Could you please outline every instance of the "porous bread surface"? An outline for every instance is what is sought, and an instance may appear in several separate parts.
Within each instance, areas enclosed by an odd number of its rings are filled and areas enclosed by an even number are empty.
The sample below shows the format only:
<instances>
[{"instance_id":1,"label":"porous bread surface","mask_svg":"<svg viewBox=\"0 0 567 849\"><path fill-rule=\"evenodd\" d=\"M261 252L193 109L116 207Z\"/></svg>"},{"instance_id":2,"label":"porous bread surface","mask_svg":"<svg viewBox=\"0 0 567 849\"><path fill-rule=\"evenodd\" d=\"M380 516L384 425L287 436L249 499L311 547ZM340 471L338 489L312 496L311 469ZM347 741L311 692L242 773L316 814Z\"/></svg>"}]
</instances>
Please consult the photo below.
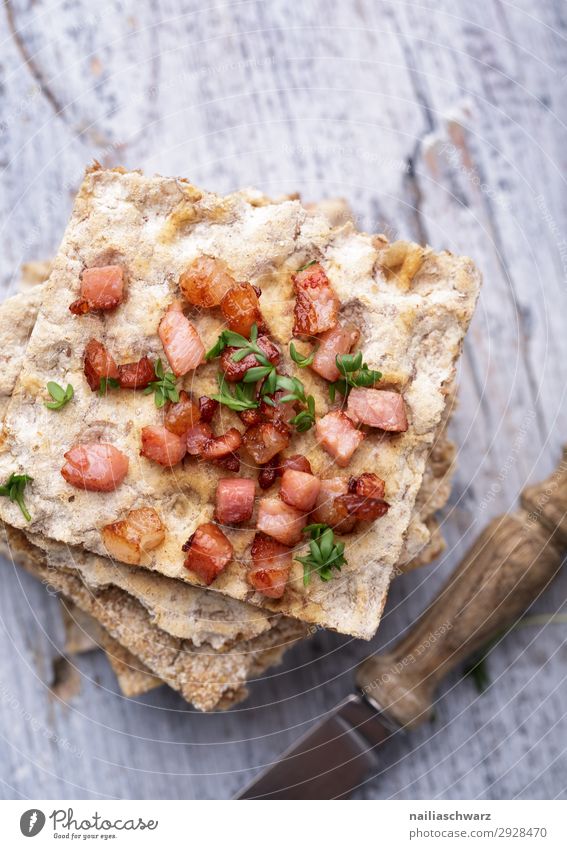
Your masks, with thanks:
<instances>
[{"instance_id":1,"label":"porous bread surface","mask_svg":"<svg viewBox=\"0 0 567 849\"><path fill-rule=\"evenodd\" d=\"M206 642L219 649L226 643L239 638L249 639L270 628L269 617L261 610L159 575L121 564L111 563L108 559L66 546L38 535L30 536L32 543L47 550L53 565L59 562L66 570L71 566L79 572L83 581L93 588L115 585L128 591L144 605L152 622L174 636L190 639L197 645ZM36 287L35 291L10 298L0 305L0 334L5 341L4 353L9 364L3 373L4 378L0 384L0 405L7 405L24 357L30 333L36 318L42 293L41 287ZM417 560L407 563L419 550L419 563L428 562L431 554L438 554L440 535L435 546L429 542L422 515L416 515L414 510L404 547L407 558L398 565L405 570L416 564ZM426 473L416 504L423 502L431 505L431 496L421 495L426 483L438 477L441 466L436 462L437 475ZM118 675L123 692L142 691L142 681L133 685ZM443 430L434 449L438 455L440 446L448 444Z\"/></svg>"},{"instance_id":2,"label":"porous bread surface","mask_svg":"<svg viewBox=\"0 0 567 849\"><path fill-rule=\"evenodd\" d=\"M409 290L399 291L395 279L382 274L374 241L347 224L337 230L293 200L270 206L253 206L238 193L221 199L178 180L95 170L85 179L53 271L7 416L7 431L0 463L0 474L34 464L35 480L28 497L33 516L32 531L104 554L98 528L137 506L151 503L164 518L169 532L165 543L156 551L149 567L167 576L197 583L198 579L184 568L180 546L200 522L210 519L218 471L192 460L169 472L139 457L139 427L161 421L151 399L132 392L112 393L102 399L89 391L81 373L84 340L92 335L105 343L120 361L137 359L143 352L163 356L156 329L166 305L177 295L177 277L194 257L204 253L224 258L237 279L247 279L262 288L262 311L276 340L286 344L290 337L293 308L291 273L307 260L320 259L342 302L343 315L354 317L362 328L362 349L368 364L383 371L385 383L403 391L411 425L407 433L393 437L375 432L367 437L348 470L352 474L371 469L386 480L390 512L363 533L346 539L348 566L327 586L314 579L305 589L297 562L283 600L274 603L251 591L246 581L246 562L253 531L244 528L231 534L236 558L212 588L228 595L368 639L378 624L393 566L398 559L424 469L426 456L444 410L445 394L478 293L479 276L471 260L425 249L424 261ZM130 457L130 473L116 492L101 494L72 491L59 475L65 450L78 441L109 440ZM86 266L110 261L123 262L129 273L127 301L112 315L73 317L67 308L78 292L80 271ZM75 401L55 416L43 407L45 385L51 378L77 386ZM337 473L309 433L294 441L294 449L308 455L317 474ZM216 366L210 364L185 380L186 387L207 395L213 390ZM206 345L212 344L221 326L215 311L195 319ZM315 396L319 415L328 408L324 382L302 372L307 391ZM23 522L15 507L5 500L0 506L4 520L20 526ZM223 408L221 430L234 423L235 417Z\"/></svg>"},{"instance_id":3,"label":"porous bread surface","mask_svg":"<svg viewBox=\"0 0 567 849\"><path fill-rule=\"evenodd\" d=\"M110 636L95 618L83 611L71 601L60 595L60 603L65 631L65 651L66 655L82 654L100 649L104 650L117 679L122 693L128 697L133 697L149 691L163 684L140 660Z\"/></svg>"}]
</instances>

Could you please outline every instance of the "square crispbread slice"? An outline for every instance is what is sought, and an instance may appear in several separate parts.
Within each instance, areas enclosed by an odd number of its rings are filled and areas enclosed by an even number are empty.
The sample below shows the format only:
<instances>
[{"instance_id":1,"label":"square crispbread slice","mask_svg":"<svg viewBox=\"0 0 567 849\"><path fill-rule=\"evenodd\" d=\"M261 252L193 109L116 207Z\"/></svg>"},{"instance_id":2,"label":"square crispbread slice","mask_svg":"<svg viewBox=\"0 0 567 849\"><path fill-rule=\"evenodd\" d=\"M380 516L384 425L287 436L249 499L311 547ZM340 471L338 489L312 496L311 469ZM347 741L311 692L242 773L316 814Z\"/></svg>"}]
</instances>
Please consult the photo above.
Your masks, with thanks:
<instances>
[{"instance_id":1,"label":"square crispbread slice","mask_svg":"<svg viewBox=\"0 0 567 849\"><path fill-rule=\"evenodd\" d=\"M479 276L471 260L424 249L422 264L411 285L401 285L379 265L384 242L356 232L350 224L333 230L324 219L306 212L297 201L257 207L239 193L223 198L176 180L95 169L86 176L54 268L7 417L1 473L33 466L34 482L29 494L34 519L30 530L104 554L98 528L141 503L152 503L167 522L167 541L155 552L150 568L170 577L197 583L198 579L184 568L179 548L199 523L210 519L217 470L189 462L170 473L139 457L139 426L159 422L159 412L137 393L111 393L103 399L93 396L82 378L83 341L91 335L105 342L121 361L134 359L146 352L163 355L156 330L165 307L176 296L178 276L192 259L204 253L224 258L237 279L247 279L262 288L262 309L273 336L284 345L290 340L293 308L291 273L307 260L319 258L343 304L343 313L357 319L363 333L362 346L367 363L382 370L386 383L403 391L409 415L409 431L393 438L377 433L369 435L351 462L350 473L372 469L386 480L389 513L365 532L346 539L348 566L327 586L314 579L305 589L298 563L281 601L271 602L251 591L246 581L246 561L253 530L234 531L235 559L211 588L228 595L367 639L377 628L394 564L398 559L424 469L426 457L443 412L445 395L478 294ZM71 493L60 475L64 452L75 442L98 439L112 442L130 457L130 471L124 483L112 494ZM68 312L68 304L77 294L81 268L113 259L129 269L128 300L111 315L76 318ZM43 386L58 375L77 385L75 402L55 417L43 408ZM328 459L315 444L311 431L294 442L295 450L308 454L318 474L328 469ZM206 394L213 390L216 368L210 363L185 381L187 386ZM222 324L213 313L195 318L206 345L214 341ZM306 389L315 396L319 415L328 409L323 382L305 374ZM2 517L16 525L24 524L13 504L1 504ZM232 423L226 413L222 426Z\"/></svg>"},{"instance_id":2,"label":"square crispbread slice","mask_svg":"<svg viewBox=\"0 0 567 849\"><path fill-rule=\"evenodd\" d=\"M162 685L163 681L156 676L137 658L109 635L93 617L83 611L72 602L61 596L60 602L65 633L65 644L64 649L67 656L86 653L96 650L103 649L116 676L122 693L128 697L135 697Z\"/></svg>"},{"instance_id":3,"label":"square crispbread slice","mask_svg":"<svg viewBox=\"0 0 567 849\"><path fill-rule=\"evenodd\" d=\"M42 550L32 545L21 531L6 525L0 537L0 552L5 558L21 565L52 589L62 594L100 623L110 636L142 662L147 668L200 710L207 711L230 706L246 696L245 682L279 661L287 649L307 632L305 625L282 616L270 631L254 639L241 641L222 653L206 646L197 647L190 641L173 637L151 623L144 607L129 594L115 587L98 590L89 589L74 575L52 566Z\"/></svg>"},{"instance_id":4,"label":"square crispbread slice","mask_svg":"<svg viewBox=\"0 0 567 849\"><path fill-rule=\"evenodd\" d=\"M191 640L197 645L206 642L217 648L237 639L249 639L268 630L271 624L268 616L264 611L187 585L146 571L111 562L106 558L95 555L88 556L39 535L30 535L30 541L48 552L53 563L59 561L63 567L76 569L83 581L93 589L113 585L128 591L144 605L153 623L174 636ZM0 414L8 402L24 357L30 333L36 318L42 293L41 287L36 287L34 291L7 299L0 307L0 334L5 341L3 352L6 362L0 383ZM421 562L429 562L429 555L439 551L437 540L429 542L427 524L429 517L415 509L406 540L407 560L420 546L419 557ZM430 462L416 503L437 507L442 506L432 502L431 493L423 494L426 483L439 478L440 462L436 462L434 470L429 469ZM449 445L442 431L436 443L442 447ZM448 492L449 488L445 481L440 489ZM406 562L398 564L402 568L407 568ZM437 447L433 453L440 454Z\"/></svg>"},{"instance_id":5,"label":"square crispbread slice","mask_svg":"<svg viewBox=\"0 0 567 849\"><path fill-rule=\"evenodd\" d=\"M197 645L205 641L219 649L238 637L247 639L265 632L273 623L277 627L277 616L270 622L262 610L250 607L248 617L234 616L244 605L220 595L209 594L185 584L118 564L112 564L104 558L79 552L72 562L84 583L92 589L113 585L127 589L142 603L149 615L142 628L153 639L150 623L179 638L189 638ZM104 650L115 673L122 693L128 697L135 697L158 687L164 682L107 632L93 615L85 612L67 599L62 599L66 635L65 650L69 655L100 647ZM445 420L429 461L405 543L407 558L420 545L419 565L430 561L443 547L442 537L436 532L425 542L421 528L431 523L430 512L443 505L439 501L439 492L448 494L450 487L445 479L449 469L443 461L453 445L446 439ZM34 291L7 299L0 307L0 336L5 340L4 353L6 367L3 371L0 383L0 417L6 407L22 363L31 330L36 318L42 293L38 286ZM273 662L280 662L285 649L277 646L269 652L258 647L260 657L256 669L250 669L248 674L259 674ZM36 537L49 550L56 552L67 554L60 564L69 564L71 549L59 543ZM246 694L240 689L225 694L214 707L227 709ZM199 597L206 610L207 620L196 616ZM205 597L219 612L222 618L211 622L213 607L205 605ZM418 564L415 557L409 564L400 559L397 567L404 570ZM137 627L133 621L130 625L131 632Z\"/></svg>"}]
</instances>

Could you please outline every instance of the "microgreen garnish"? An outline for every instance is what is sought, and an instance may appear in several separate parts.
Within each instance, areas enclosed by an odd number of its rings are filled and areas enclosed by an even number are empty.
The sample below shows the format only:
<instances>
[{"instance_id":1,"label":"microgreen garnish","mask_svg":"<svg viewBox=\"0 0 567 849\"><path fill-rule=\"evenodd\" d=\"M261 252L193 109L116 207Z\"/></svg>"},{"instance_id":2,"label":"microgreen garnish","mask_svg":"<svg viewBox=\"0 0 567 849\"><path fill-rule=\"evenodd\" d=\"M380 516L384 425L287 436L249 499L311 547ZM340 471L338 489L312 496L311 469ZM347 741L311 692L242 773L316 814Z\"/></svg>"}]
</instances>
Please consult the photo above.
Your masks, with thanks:
<instances>
[{"instance_id":1,"label":"microgreen garnish","mask_svg":"<svg viewBox=\"0 0 567 849\"><path fill-rule=\"evenodd\" d=\"M253 383L246 384L242 382L234 385L234 393L232 393L224 378L224 375L220 374L217 377L219 388L219 392L210 396L213 399L235 411L240 412L244 410L254 409L259 406L258 402L254 399L255 391L255 387Z\"/></svg>"},{"instance_id":2,"label":"microgreen garnish","mask_svg":"<svg viewBox=\"0 0 567 849\"><path fill-rule=\"evenodd\" d=\"M13 502L17 503L26 521L31 521L31 516L28 511L24 502L23 494L27 483L34 479L26 474L19 475L12 473L4 485L0 487L0 496L7 496Z\"/></svg>"},{"instance_id":3,"label":"microgreen garnish","mask_svg":"<svg viewBox=\"0 0 567 849\"><path fill-rule=\"evenodd\" d=\"M307 410L300 411L295 417L290 420L290 424L294 425L296 429L299 433L303 433L309 430L315 424L315 401L312 395L307 397Z\"/></svg>"},{"instance_id":4,"label":"microgreen garnish","mask_svg":"<svg viewBox=\"0 0 567 849\"><path fill-rule=\"evenodd\" d=\"M341 376L338 380L329 385L329 396L332 403L335 399L335 394L337 390L346 398L352 387L371 387L382 378L382 374L378 371L369 369L368 365L363 362L363 356L361 350L355 354L336 355L336 364Z\"/></svg>"},{"instance_id":5,"label":"microgreen garnish","mask_svg":"<svg viewBox=\"0 0 567 849\"><path fill-rule=\"evenodd\" d=\"M299 268L296 273L299 273L303 271L313 265L317 263L317 260L313 260L308 262Z\"/></svg>"},{"instance_id":6,"label":"microgreen garnish","mask_svg":"<svg viewBox=\"0 0 567 849\"><path fill-rule=\"evenodd\" d=\"M208 361L219 356L226 347L233 347L239 349L232 354L232 362L239 362L250 354L254 354L259 364L265 367L269 367L270 363L262 349L257 345L258 333L258 327L253 323L250 334L250 339L247 339L242 335L230 330L225 330L221 332L215 344L206 354L206 360Z\"/></svg>"},{"instance_id":7,"label":"microgreen garnish","mask_svg":"<svg viewBox=\"0 0 567 849\"><path fill-rule=\"evenodd\" d=\"M315 424L315 401L312 395L306 396L303 384L298 378L277 374L275 379L276 391L280 390L286 392L279 400L280 403L293 402L299 402L307 406L307 409L303 409L289 422L296 427L298 432L302 433L307 431ZM265 383L261 391L264 392Z\"/></svg>"},{"instance_id":8,"label":"microgreen garnish","mask_svg":"<svg viewBox=\"0 0 567 849\"><path fill-rule=\"evenodd\" d=\"M98 394L101 396L105 396L107 393L109 388L119 388L120 385L118 380L114 378L106 377L102 377L100 378Z\"/></svg>"},{"instance_id":9,"label":"microgreen garnish","mask_svg":"<svg viewBox=\"0 0 567 849\"><path fill-rule=\"evenodd\" d=\"M260 397L265 403L272 407L276 405L272 397L278 390L287 393L278 400L282 403L293 401L307 405L307 410L303 410L291 421L299 432L305 432L314 424L315 418L314 400L312 396L306 397L303 383L297 378L279 374L275 366L269 360L257 343L259 327L255 324L251 327L250 340L230 330L223 331L215 344L206 355L207 360L218 357L226 347L236 348L231 357L233 362L239 362L252 353L259 364L248 369L241 382L234 384L234 393L229 389L223 375L218 375L219 393L210 397L238 412L259 407L259 403L256 399L255 385L261 380ZM292 344L292 359L295 355L299 357Z\"/></svg>"},{"instance_id":10,"label":"microgreen garnish","mask_svg":"<svg viewBox=\"0 0 567 849\"><path fill-rule=\"evenodd\" d=\"M64 407L74 396L74 390L72 385L68 384L65 390L64 388L55 382L47 382L47 389L49 394L53 400L49 402L44 402L45 407L51 410L58 410Z\"/></svg>"},{"instance_id":11,"label":"microgreen garnish","mask_svg":"<svg viewBox=\"0 0 567 849\"><path fill-rule=\"evenodd\" d=\"M160 358L159 357L154 367L155 375L157 379L149 384L144 390L144 394L147 395L154 393L154 400L155 404L158 409L163 407L168 400L176 404L179 400L179 393L177 388L175 375L171 371L165 372Z\"/></svg>"},{"instance_id":12,"label":"microgreen garnish","mask_svg":"<svg viewBox=\"0 0 567 849\"><path fill-rule=\"evenodd\" d=\"M332 570L336 569L341 572L341 566L347 563L344 553L344 543L336 542L332 528L325 524L316 523L308 525L303 529L303 533L310 533L309 555L302 557L294 557L304 566L304 575L303 579L304 585L308 585L312 573L316 571L324 582L328 581L333 577Z\"/></svg>"},{"instance_id":13,"label":"microgreen garnish","mask_svg":"<svg viewBox=\"0 0 567 849\"><path fill-rule=\"evenodd\" d=\"M310 354L305 356L302 355L297 351L293 342L290 342L290 355L292 360L297 364L299 368L305 368L309 366L313 363L314 358L318 348L314 348Z\"/></svg>"}]
</instances>

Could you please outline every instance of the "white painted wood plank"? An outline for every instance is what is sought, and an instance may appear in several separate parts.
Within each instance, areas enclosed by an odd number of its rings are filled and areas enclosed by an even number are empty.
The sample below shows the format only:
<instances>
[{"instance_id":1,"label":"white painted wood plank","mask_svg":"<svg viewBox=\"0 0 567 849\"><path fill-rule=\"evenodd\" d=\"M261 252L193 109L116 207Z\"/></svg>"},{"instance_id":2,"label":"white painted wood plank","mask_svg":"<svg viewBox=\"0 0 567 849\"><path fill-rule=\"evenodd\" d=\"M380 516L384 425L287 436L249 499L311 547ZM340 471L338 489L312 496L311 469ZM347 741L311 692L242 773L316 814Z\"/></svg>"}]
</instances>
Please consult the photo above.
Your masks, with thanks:
<instances>
[{"instance_id":1,"label":"white painted wood plank","mask_svg":"<svg viewBox=\"0 0 567 849\"><path fill-rule=\"evenodd\" d=\"M302 2L291 11L286 2L190 3L163 2L151 9L129 1L103 4L17 1L2 18L0 161L3 169L0 217L3 292L9 288L22 261L50 255L57 248L83 167L90 160L189 176L196 182L223 192L247 183L273 193L300 190L309 201L336 193L349 197L363 229L400 233L471 254L485 272L485 288L461 368L461 400L453 430L460 446L457 480L444 525L451 548L437 565L396 581L380 633L370 646L322 633L290 654L284 666L253 686L252 698L242 708L221 716L199 716L165 687L133 702L122 699L102 655L88 655L79 660L81 692L66 706L49 696L50 663L62 641L56 609L42 587L8 567L2 569L0 675L10 701L2 697L1 796L214 798L229 796L257 766L270 760L351 687L353 665L370 650L389 644L413 621L461 555L468 540L494 515L512 506L522 485L550 472L567 429L565 397L567 258L562 242L566 219L564 82L567 68L564 4L431 2ZM436 722L385 748L380 773L359 790L359 797L547 797L566 794L565 737L565 625L523 630L507 637L490 656L494 685L479 698L469 681L448 680L438 704ZM558 610L566 596L567 580L563 575L536 608L547 613ZM447 120L460 113L463 145L452 148L458 127ZM38 720L38 731L21 711Z\"/></svg>"}]
</instances>

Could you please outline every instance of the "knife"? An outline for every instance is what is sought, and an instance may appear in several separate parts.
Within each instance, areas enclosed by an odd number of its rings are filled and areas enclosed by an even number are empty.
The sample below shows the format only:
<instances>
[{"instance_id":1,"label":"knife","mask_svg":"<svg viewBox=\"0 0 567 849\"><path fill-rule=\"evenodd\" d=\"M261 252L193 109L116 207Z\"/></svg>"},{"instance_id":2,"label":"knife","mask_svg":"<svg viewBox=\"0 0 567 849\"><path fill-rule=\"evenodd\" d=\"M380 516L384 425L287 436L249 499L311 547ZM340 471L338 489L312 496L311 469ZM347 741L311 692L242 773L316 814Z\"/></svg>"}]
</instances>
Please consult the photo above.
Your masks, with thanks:
<instances>
[{"instance_id":1,"label":"knife","mask_svg":"<svg viewBox=\"0 0 567 849\"><path fill-rule=\"evenodd\" d=\"M356 670L356 691L343 700L281 756L278 761L261 771L235 798L240 799L294 799L327 800L347 797L378 765L380 748L393 734L406 732L430 718L435 690L444 676L516 621L547 586L560 569L567 542L567 445L560 463L551 476L540 484L526 488L520 495L520 509L492 520L465 556L433 602L390 653L372 656L363 661Z\"/></svg>"}]
</instances>

